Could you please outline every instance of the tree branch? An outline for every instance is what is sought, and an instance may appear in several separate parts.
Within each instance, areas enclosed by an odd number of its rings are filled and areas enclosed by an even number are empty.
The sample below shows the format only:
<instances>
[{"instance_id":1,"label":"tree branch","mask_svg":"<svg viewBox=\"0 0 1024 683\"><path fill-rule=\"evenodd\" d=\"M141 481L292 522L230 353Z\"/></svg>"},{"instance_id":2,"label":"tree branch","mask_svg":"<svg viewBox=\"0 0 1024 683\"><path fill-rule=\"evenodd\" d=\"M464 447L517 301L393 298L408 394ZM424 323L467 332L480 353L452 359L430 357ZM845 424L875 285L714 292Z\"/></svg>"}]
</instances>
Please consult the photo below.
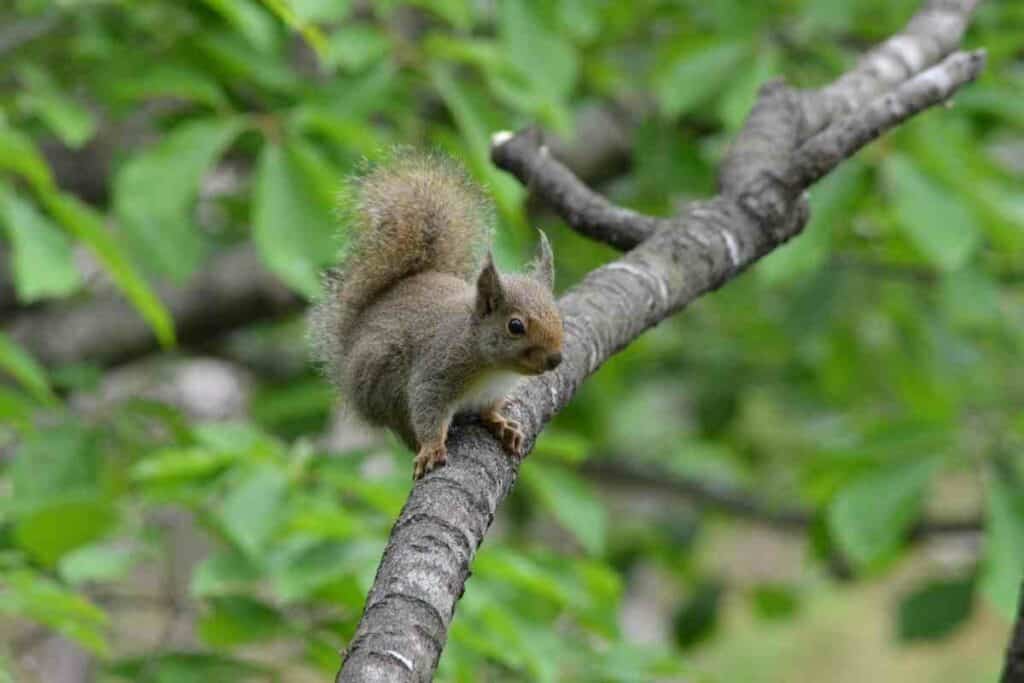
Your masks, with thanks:
<instances>
[{"instance_id":1,"label":"tree branch","mask_svg":"<svg viewBox=\"0 0 1024 683\"><path fill-rule=\"evenodd\" d=\"M179 338L183 341L200 340L233 328L242 323L266 318L301 308L302 301L281 284L263 265L255 249L248 245L227 251L215 257L210 265L183 287L163 286L158 294L174 316ZM151 330L123 298L94 298L86 303L68 303L17 313L5 328L15 340L29 349L41 362L50 365L87 360L110 363L126 360L156 348L157 344Z\"/></svg>"},{"instance_id":2,"label":"tree branch","mask_svg":"<svg viewBox=\"0 0 1024 683\"><path fill-rule=\"evenodd\" d=\"M878 48L856 74L821 91L799 92L777 83L767 85L724 164L720 180L721 194L707 201L691 203L675 219L659 220L627 212L600 198L551 160L531 133L497 135L491 157L548 198L571 226L597 239L624 247L638 245L619 259L597 269L559 300L567 332L562 363L556 371L525 382L510 399L511 416L522 424L528 452L543 425L570 400L582 382L606 360L645 331L705 293L714 290L801 230L808 219L802 177L793 161L801 143L830 126L837 137L862 120L851 113L864 109L869 119L879 91L889 91L894 105L915 110L915 88L903 88L921 68L952 53L975 1L934 0L889 45L931 46L920 62L908 62L908 72L900 77L869 67L886 48ZM505 456L500 445L480 425L462 422L450 432L448 464L417 481L393 529L337 681L431 681L456 607L469 575L469 566L500 504L515 483L520 463ZM972 69L940 68L939 74L957 87L973 78L982 65L979 58ZM878 121L881 126L895 125L898 116ZM848 155L856 151L854 144L843 148Z\"/></svg>"},{"instance_id":3,"label":"tree branch","mask_svg":"<svg viewBox=\"0 0 1024 683\"><path fill-rule=\"evenodd\" d=\"M753 493L711 482L670 474L653 468L604 459L596 459L584 463L582 471L600 481L620 485L630 485L681 497L696 504L720 510L732 516L786 531L805 532L815 523L817 516L815 511L804 507L788 505L774 505L763 500ZM984 528L980 518L965 518L961 519L923 519L911 528L910 535L911 540L920 541L935 536L978 533Z\"/></svg>"},{"instance_id":4,"label":"tree branch","mask_svg":"<svg viewBox=\"0 0 1024 683\"><path fill-rule=\"evenodd\" d=\"M587 187L572 171L551 155L549 147L542 142L540 129L532 128L517 135L505 132L495 134L492 140L492 159L497 166L512 173L530 190L544 200L576 230L582 234L622 250L631 249L648 237L659 227L664 225L665 221L616 206Z\"/></svg>"}]
</instances>

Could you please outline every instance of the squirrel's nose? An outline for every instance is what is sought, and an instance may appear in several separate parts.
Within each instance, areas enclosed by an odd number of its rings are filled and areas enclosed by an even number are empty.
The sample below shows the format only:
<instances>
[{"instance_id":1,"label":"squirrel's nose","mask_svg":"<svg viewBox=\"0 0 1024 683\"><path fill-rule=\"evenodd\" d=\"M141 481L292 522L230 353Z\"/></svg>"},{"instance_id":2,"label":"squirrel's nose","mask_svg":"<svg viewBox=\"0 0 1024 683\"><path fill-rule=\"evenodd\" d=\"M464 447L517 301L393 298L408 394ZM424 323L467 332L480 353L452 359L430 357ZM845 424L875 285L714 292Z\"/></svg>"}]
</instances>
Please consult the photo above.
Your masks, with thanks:
<instances>
[{"instance_id":1,"label":"squirrel's nose","mask_svg":"<svg viewBox=\"0 0 1024 683\"><path fill-rule=\"evenodd\" d=\"M561 363L562 359L562 354L559 352L554 352L556 353L549 354L546 359L546 366L547 370L553 370Z\"/></svg>"}]
</instances>

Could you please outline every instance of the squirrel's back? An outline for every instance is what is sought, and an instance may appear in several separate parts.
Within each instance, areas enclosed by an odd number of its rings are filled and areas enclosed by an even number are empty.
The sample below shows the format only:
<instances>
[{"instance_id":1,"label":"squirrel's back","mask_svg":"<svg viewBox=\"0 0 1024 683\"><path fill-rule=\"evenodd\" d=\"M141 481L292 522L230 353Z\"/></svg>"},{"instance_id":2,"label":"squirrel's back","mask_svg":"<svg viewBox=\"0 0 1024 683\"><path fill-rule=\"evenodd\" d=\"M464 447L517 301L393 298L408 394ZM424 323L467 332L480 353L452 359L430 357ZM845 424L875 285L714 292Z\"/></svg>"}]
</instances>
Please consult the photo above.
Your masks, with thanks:
<instances>
[{"instance_id":1,"label":"squirrel's back","mask_svg":"<svg viewBox=\"0 0 1024 683\"><path fill-rule=\"evenodd\" d=\"M479 270L490 236L492 217L491 205L482 191L455 162L445 157L402 150L350 180L341 204L347 244L340 265L328 274L323 298L312 313L313 339L317 356L332 378L338 379L351 334L361 313L370 305L402 280L426 272L446 273L469 283Z\"/></svg>"}]
</instances>

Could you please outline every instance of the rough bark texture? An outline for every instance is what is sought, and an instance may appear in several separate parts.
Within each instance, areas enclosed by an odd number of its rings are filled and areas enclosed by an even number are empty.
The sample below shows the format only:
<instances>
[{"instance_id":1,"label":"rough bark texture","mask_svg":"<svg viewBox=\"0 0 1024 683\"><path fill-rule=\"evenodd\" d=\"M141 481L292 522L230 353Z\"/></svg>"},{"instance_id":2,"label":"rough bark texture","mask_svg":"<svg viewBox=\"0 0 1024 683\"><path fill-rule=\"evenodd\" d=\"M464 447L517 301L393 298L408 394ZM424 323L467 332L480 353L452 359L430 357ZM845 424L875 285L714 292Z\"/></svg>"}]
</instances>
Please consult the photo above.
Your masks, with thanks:
<instances>
[{"instance_id":1,"label":"rough bark texture","mask_svg":"<svg viewBox=\"0 0 1024 683\"><path fill-rule=\"evenodd\" d=\"M1001 679L1001 683L1024 683L1024 588L1022 588L1017 618L1008 644L1004 669Z\"/></svg>"},{"instance_id":2,"label":"rough bark texture","mask_svg":"<svg viewBox=\"0 0 1024 683\"><path fill-rule=\"evenodd\" d=\"M560 300L567 335L563 362L558 370L525 383L511 399L511 410L527 436L527 452L547 420L570 400L582 382L606 360L640 334L702 295L719 287L761 257L801 231L807 220L806 188L875 137L915 113L946 100L957 88L976 77L983 65L984 54L955 52L976 0L930 0L901 33L869 53L855 69L820 91L797 91L777 82L766 86L722 167L719 196L686 206L676 218L656 219L617 207L590 190L547 152L535 131L496 134L491 157L552 206L577 231L631 252L591 273ZM519 466L481 426L461 424L450 433L448 464L417 482L393 529L357 631L347 650L337 681L431 681L473 558L499 505L515 483Z\"/></svg>"}]
</instances>

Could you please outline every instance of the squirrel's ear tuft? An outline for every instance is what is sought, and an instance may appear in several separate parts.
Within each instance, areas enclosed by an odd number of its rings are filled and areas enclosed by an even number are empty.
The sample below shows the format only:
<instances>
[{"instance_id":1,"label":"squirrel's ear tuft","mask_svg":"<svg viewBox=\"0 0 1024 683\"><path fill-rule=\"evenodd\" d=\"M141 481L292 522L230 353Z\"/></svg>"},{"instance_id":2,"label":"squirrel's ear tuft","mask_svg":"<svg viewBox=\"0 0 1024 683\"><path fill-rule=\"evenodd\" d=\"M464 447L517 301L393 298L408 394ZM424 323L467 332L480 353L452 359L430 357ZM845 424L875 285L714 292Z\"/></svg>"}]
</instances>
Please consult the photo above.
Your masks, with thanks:
<instances>
[{"instance_id":1,"label":"squirrel's ear tuft","mask_svg":"<svg viewBox=\"0 0 1024 683\"><path fill-rule=\"evenodd\" d=\"M546 235L543 231L538 229L539 237L539 241L533 261L531 262L529 271L532 277L545 285L547 289L553 291L555 279L553 253L548 239Z\"/></svg>"},{"instance_id":2,"label":"squirrel's ear tuft","mask_svg":"<svg viewBox=\"0 0 1024 683\"><path fill-rule=\"evenodd\" d=\"M476 312L480 317L493 313L503 303L505 295L502 283L493 262L492 254L488 251L483 268L477 280L477 289Z\"/></svg>"}]
</instances>

